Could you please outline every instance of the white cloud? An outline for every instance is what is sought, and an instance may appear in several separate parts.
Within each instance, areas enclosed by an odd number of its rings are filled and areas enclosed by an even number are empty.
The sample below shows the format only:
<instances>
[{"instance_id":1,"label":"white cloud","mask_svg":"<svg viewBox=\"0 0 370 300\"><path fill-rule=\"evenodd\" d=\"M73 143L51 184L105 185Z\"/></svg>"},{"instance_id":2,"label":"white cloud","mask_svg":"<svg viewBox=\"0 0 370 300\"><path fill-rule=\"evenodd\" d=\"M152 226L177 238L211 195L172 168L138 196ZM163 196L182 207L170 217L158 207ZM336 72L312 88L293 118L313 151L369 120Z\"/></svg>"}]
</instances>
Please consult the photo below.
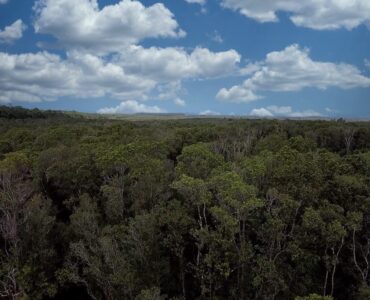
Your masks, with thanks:
<instances>
[{"instance_id":1,"label":"white cloud","mask_svg":"<svg viewBox=\"0 0 370 300\"><path fill-rule=\"evenodd\" d=\"M140 77L133 74L127 74L123 68L93 55L77 53L68 53L67 59L63 59L58 56L45 52L41 52L34 54L26 54L14 55L0 52L0 71L1 75L0 86L0 102L25 101L50 101L61 97L88 98L93 98L105 96L113 97L119 99L133 97L140 97L154 88L156 83L152 80Z\"/></svg>"},{"instance_id":2,"label":"white cloud","mask_svg":"<svg viewBox=\"0 0 370 300\"><path fill-rule=\"evenodd\" d=\"M215 116L222 115L218 112L217 112L210 110L206 110L201 112L200 111L199 115L204 116Z\"/></svg>"},{"instance_id":3,"label":"white cloud","mask_svg":"<svg viewBox=\"0 0 370 300\"><path fill-rule=\"evenodd\" d=\"M298 111L294 112L294 111L287 115L287 116L292 117L302 118L309 117L319 117L323 116L322 114L313 110L305 110L303 111Z\"/></svg>"},{"instance_id":4,"label":"white cloud","mask_svg":"<svg viewBox=\"0 0 370 300\"><path fill-rule=\"evenodd\" d=\"M295 111L289 106L270 106L266 108L259 108L253 109L250 113L251 116L264 117L291 117L298 118L315 117L319 117L323 116L322 114L313 110Z\"/></svg>"},{"instance_id":5,"label":"white cloud","mask_svg":"<svg viewBox=\"0 0 370 300\"><path fill-rule=\"evenodd\" d=\"M196 48L193 52L189 53L180 48L145 48L138 46L132 46L127 48L125 52L113 57L102 57L75 50L67 52L67 58L63 59L59 56L47 52L31 53L18 55L14 54L0 53L0 73L2 74L0 82L0 102L23 101L47 101L65 97L85 98L110 97L121 100L127 100L131 99L144 100L149 97L165 100L175 100L182 93L181 80L189 78L206 78L223 75L234 70L240 58L239 54L233 50L224 52L215 53L203 48Z\"/></svg>"},{"instance_id":6,"label":"white cloud","mask_svg":"<svg viewBox=\"0 0 370 300\"><path fill-rule=\"evenodd\" d=\"M261 67L261 63L247 63L245 66L239 69L239 73L241 76L245 76L250 75L258 71Z\"/></svg>"},{"instance_id":7,"label":"white cloud","mask_svg":"<svg viewBox=\"0 0 370 300\"><path fill-rule=\"evenodd\" d=\"M206 2L206 0L185 0L187 3L196 4L204 5Z\"/></svg>"},{"instance_id":8,"label":"white cloud","mask_svg":"<svg viewBox=\"0 0 370 300\"><path fill-rule=\"evenodd\" d=\"M157 99L162 100L171 100L178 97L179 94L183 92L182 84L180 80L176 80L178 81L172 81L167 83L161 84L159 84L156 88Z\"/></svg>"},{"instance_id":9,"label":"white cloud","mask_svg":"<svg viewBox=\"0 0 370 300\"><path fill-rule=\"evenodd\" d=\"M277 106L273 105L274 106L268 106L267 109L272 112L278 114L287 114L292 113L292 107L288 106L279 106L281 107Z\"/></svg>"},{"instance_id":10,"label":"white cloud","mask_svg":"<svg viewBox=\"0 0 370 300\"><path fill-rule=\"evenodd\" d=\"M5 27L4 30L0 30L0 43L11 43L23 37L23 31L26 30L26 26L23 22L23 21L19 19L10 25Z\"/></svg>"},{"instance_id":11,"label":"white cloud","mask_svg":"<svg viewBox=\"0 0 370 300\"><path fill-rule=\"evenodd\" d=\"M217 98L221 100L233 102L248 102L264 98L256 93L262 91L285 92L299 91L305 88L312 88L325 89L331 87L336 87L344 89L349 89L359 87L370 87L370 78L363 75L355 66L343 63L320 62L312 60L309 56L309 50L300 48L298 45L292 45L279 52L272 52L267 55L265 61L257 63L258 69L252 74L250 78L246 79L243 84L234 86L229 89L223 88L217 93Z\"/></svg>"},{"instance_id":12,"label":"white cloud","mask_svg":"<svg viewBox=\"0 0 370 300\"><path fill-rule=\"evenodd\" d=\"M289 13L291 21L296 25L310 28L318 30L331 30L341 28L352 29L362 24L370 24L370 1L366 0L306 0L304 1L290 0L221 0L222 6L233 10L238 11L242 14L259 22L278 22L277 12L282 11Z\"/></svg>"},{"instance_id":13,"label":"white cloud","mask_svg":"<svg viewBox=\"0 0 370 300\"><path fill-rule=\"evenodd\" d=\"M264 117L273 117L273 114L268 110L264 108L260 108L258 109L253 109L250 113L251 116Z\"/></svg>"},{"instance_id":14,"label":"white cloud","mask_svg":"<svg viewBox=\"0 0 370 300\"><path fill-rule=\"evenodd\" d=\"M138 102L133 100L129 100L127 101L121 102L118 106L114 107L103 108L98 111L98 113L105 114L125 114L144 113L162 113L166 112L157 106L149 106Z\"/></svg>"},{"instance_id":15,"label":"white cloud","mask_svg":"<svg viewBox=\"0 0 370 300\"><path fill-rule=\"evenodd\" d=\"M131 46L126 48L123 52L115 57L116 63L121 65L129 72L138 73L146 77L159 79L165 81L173 81L185 78L205 78L216 77L226 75L237 70L237 65L240 61L240 56L235 50L231 50L222 52L212 52L205 48L195 48L191 53L187 53L184 49L171 47L165 48L156 48L158 47L144 48L141 46Z\"/></svg>"},{"instance_id":16,"label":"white cloud","mask_svg":"<svg viewBox=\"0 0 370 300\"><path fill-rule=\"evenodd\" d=\"M186 106L186 103L183 99L177 98L174 100L174 102L177 106L184 107Z\"/></svg>"},{"instance_id":17,"label":"white cloud","mask_svg":"<svg viewBox=\"0 0 370 300\"><path fill-rule=\"evenodd\" d=\"M0 0L0 4L6 4L8 1L9 0Z\"/></svg>"},{"instance_id":18,"label":"white cloud","mask_svg":"<svg viewBox=\"0 0 370 300\"><path fill-rule=\"evenodd\" d=\"M182 81L188 79L205 79L224 76L237 72L241 57L235 50L213 52L208 49L199 47L189 51L179 47L160 48L156 47L145 48L136 44L146 38L179 37L184 35L173 15L164 5L159 3L146 7L140 1L122 0L115 4L100 8L97 0L82 0L77 3L73 0L37 0L34 9L36 13L34 26L37 33L52 34L57 40L58 46L64 48L66 57L46 52L18 54L0 53L0 102L7 103L14 101L51 101L62 97L85 98L109 97L123 101L133 99L137 101L149 99L170 100L182 107L186 103L180 98L183 93ZM22 36L22 30L15 31L6 28L2 34L8 39ZM23 22L19 20L12 27L22 28Z\"/></svg>"},{"instance_id":19,"label":"white cloud","mask_svg":"<svg viewBox=\"0 0 370 300\"><path fill-rule=\"evenodd\" d=\"M250 102L263 98L262 96L259 96L255 94L252 90L247 88L248 87L240 86L236 86L238 85L234 86L229 89L223 88L217 93L216 98L223 101L238 103L246 102Z\"/></svg>"},{"instance_id":20,"label":"white cloud","mask_svg":"<svg viewBox=\"0 0 370 300\"><path fill-rule=\"evenodd\" d=\"M159 3L146 7L140 1L122 0L116 4L106 6L100 9L97 0L79 0L77 6L75 0L37 0L34 8L36 12L35 31L39 33L51 34L57 38L59 44L70 49L81 49L104 53L116 52L123 49L130 44L134 44L146 38L151 38L170 37L175 38L185 36L185 32L178 28L178 24L173 15L163 4Z\"/></svg>"}]
</instances>

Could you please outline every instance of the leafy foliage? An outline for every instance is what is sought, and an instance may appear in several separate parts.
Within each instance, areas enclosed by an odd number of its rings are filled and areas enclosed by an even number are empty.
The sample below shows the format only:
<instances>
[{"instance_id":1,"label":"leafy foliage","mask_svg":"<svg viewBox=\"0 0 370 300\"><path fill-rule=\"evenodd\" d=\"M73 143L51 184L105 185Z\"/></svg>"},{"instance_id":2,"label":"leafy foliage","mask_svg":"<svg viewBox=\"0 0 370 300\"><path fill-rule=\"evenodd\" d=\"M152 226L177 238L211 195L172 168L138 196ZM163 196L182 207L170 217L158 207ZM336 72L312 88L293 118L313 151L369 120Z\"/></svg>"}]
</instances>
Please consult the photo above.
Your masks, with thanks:
<instances>
[{"instance_id":1,"label":"leafy foliage","mask_svg":"<svg viewBox=\"0 0 370 300\"><path fill-rule=\"evenodd\" d=\"M0 107L0 299L234 299L291 300L369 299L370 277L370 124L327 121L313 121L213 119L139 121L113 120L47 111Z\"/></svg>"}]
</instances>

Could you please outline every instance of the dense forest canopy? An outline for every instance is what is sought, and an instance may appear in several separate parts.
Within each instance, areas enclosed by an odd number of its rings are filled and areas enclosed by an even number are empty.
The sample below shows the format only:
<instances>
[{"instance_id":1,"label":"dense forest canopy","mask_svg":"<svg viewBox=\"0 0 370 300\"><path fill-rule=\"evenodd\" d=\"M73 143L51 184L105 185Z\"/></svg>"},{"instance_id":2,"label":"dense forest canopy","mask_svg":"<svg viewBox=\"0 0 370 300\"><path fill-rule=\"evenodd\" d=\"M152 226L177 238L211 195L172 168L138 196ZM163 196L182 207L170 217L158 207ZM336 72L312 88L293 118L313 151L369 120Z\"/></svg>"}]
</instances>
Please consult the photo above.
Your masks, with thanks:
<instances>
[{"instance_id":1,"label":"dense forest canopy","mask_svg":"<svg viewBox=\"0 0 370 300\"><path fill-rule=\"evenodd\" d=\"M222 119L147 120L135 122L122 120L97 119L54 112L0 107L0 298L7 299L295 299L370 299L370 123L365 122Z\"/></svg>"}]
</instances>

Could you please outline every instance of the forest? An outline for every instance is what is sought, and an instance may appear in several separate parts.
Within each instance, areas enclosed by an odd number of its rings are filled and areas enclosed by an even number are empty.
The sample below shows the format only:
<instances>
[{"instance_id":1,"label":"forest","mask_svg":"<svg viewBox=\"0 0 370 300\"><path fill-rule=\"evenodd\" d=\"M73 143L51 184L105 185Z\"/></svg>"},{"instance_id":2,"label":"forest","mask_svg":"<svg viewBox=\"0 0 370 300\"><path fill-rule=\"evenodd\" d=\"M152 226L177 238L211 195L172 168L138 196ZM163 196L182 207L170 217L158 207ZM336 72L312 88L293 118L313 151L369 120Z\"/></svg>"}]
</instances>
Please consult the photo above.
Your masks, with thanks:
<instances>
[{"instance_id":1,"label":"forest","mask_svg":"<svg viewBox=\"0 0 370 300\"><path fill-rule=\"evenodd\" d=\"M66 299L183 300L192 299L333 300L370 299L370 122L355 122L343 120L284 120L229 118L187 118L179 120L134 120L86 117L82 115L52 111L30 110L17 107L0 107L0 299Z\"/></svg>"}]
</instances>

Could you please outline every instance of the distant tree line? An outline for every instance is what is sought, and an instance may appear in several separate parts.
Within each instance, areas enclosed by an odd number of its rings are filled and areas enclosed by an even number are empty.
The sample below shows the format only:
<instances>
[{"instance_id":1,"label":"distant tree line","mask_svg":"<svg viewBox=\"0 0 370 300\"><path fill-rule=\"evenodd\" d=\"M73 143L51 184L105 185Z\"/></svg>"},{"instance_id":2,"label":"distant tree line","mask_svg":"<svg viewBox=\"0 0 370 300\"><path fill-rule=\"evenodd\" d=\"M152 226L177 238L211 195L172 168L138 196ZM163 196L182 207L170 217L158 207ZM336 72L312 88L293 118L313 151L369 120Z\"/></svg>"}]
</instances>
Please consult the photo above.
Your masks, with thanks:
<instances>
[{"instance_id":1,"label":"distant tree line","mask_svg":"<svg viewBox=\"0 0 370 300\"><path fill-rule=\"evenodd\" d=\"M220 119L133 121L69 117L63 113L0 107L0 299L152 299L234 299L293 300L370 299L370 122Z\"/></svg>"},{"instance_id":2,"label":"distant tree line","mask_svg":"<svg viewBox=\"0 0 370 300\"><path fill-rule=\"evenodd\" d=\"M53 118L58 117L67 118L68 116L58 111L54 111L50 110L42 111L36 108L34 109L26 109L18 106L14 107L4 106L0 106L0 118L9 119L40 119Z\"/></svg>"}]
</instances>

